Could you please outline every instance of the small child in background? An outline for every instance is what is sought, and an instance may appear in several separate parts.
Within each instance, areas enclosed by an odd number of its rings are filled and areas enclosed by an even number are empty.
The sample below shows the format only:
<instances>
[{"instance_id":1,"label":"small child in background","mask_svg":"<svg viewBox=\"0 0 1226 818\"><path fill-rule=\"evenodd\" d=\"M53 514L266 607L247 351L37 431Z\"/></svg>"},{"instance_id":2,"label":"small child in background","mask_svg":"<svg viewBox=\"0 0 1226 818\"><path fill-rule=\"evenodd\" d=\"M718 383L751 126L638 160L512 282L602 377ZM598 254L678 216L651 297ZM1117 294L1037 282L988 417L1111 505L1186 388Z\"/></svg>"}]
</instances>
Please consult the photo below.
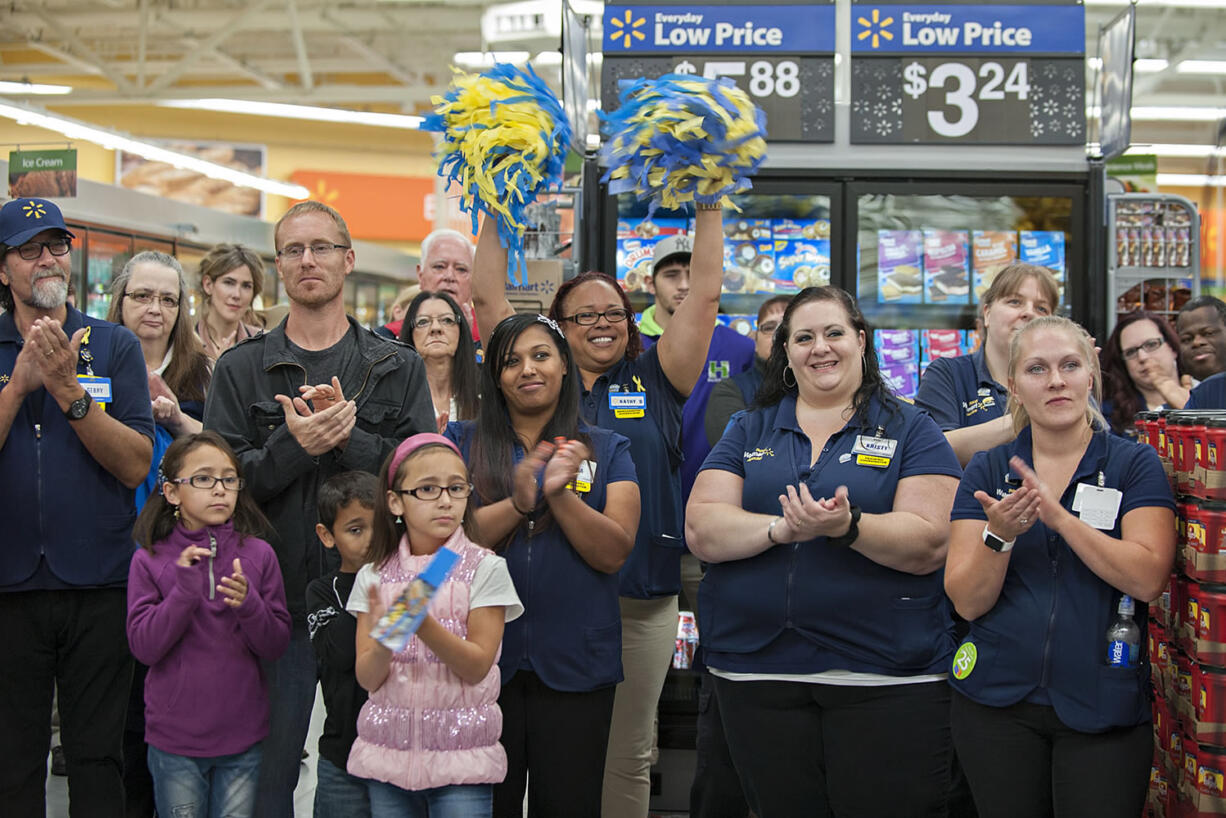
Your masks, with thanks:
<instances>
[{"instance_id":1,"label":"small child in background","mask_svg":"<svg viewBox=\"0 0 1226 818\"><path fill-rule=\"evenodd\" d=\"M394 451L381 471L368 564L361 568L347 607L358 615L356 678L371 694L358 719L358 736L349 755L348 771L368 780L372 815L450 818L488 818L492 811L492 785L503 780L507 770L507 755L500 742L502 715L497 702L501 686L497 660L505 623L523 612L504 559L472 541L469 473L455 445L441 435L425 433L409 437ZM438 589L418 630L397 655L369 636L373 625L444 545L461 557L447 580Z\"/></svg>"},{"instance_id":2,"label":"small child in background","mask_svg":"<svg viewBox=\"0 0 1226 818\"><path fill-rule=\"evenodd\" d=\"M357 716L368 695L355 678L355 639L357 619L345 609L358 571L365 562L371 536L377 486L375 475L366 472L350 471L335 475L320 487L317 504L320 519L315 530L324 546L338 550L341 560L340 568L309 583L306 592L308 632L317 658L326 716L318 747L319 753L313 818L368 818L371 814L366 781L347 774L346 767L350 750L357 734Z\"/></svg>"},{"instance_id":3,"label":"small child in background","mask_svg":"<svg viewBox=\"0 0 1226 818\"><path fill-rule=\"evenodd\" d=\"M133 656L150 667L145 683L145 734L158 814L246 818L253 814L263 740L269 731L269 703L261 661L277 660L289 643L291 622L278 563L271 545L253 535L268 525L245 488L237 458L228 444L215 432L207 431L177 439L167 450L161 464L162 486L143 507L132 534L141 547L131 561L128 586L127 636Z\"/></svg>"}]
</instances>

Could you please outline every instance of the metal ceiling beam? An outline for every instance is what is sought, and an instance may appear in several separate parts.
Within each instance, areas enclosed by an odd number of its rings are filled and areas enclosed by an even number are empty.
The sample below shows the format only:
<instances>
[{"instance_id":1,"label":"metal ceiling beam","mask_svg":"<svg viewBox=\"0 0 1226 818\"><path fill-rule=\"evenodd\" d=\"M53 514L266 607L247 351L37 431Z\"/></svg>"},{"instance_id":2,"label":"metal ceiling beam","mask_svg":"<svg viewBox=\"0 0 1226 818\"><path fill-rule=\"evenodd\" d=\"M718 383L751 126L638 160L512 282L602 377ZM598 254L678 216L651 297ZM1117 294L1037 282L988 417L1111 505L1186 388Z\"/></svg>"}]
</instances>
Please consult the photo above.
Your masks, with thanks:
<instances>
[{"instance_id":1,"label":"metal ceiling beam","mask_svg":"<svg viewBox=\"0 0 1226 818\"><path fill-rule=\"evenodd\" d=\"M105 71L101 66L77 56L55 46L35 40L30 40L26 45L31 48L61 61L90 75L105 76ZM22 74L49 73L59 74L70 73L65 66L42 63L35 66L29 66L23 67Z\"/></svg>"},{"instance_id":2,"label":"metal ceiling beam","mask_svg":"<svg viewBox=\"0 0 1226 818\"><path fill-rule=\"evenodd\" d=\"M253 66L247 62L224 51L219 47L215 47L210 50L209 56L233 70L247 76L269 90L280 90L285 87L284 83L264 70ZM184 27L179 24L174 15L158 15L157 21L162 24L175 29L181 33L185 32ZM199 66L193 72L194 76L203 73Z\"/></svg>"},{"instance_id":3,"label":"metal ceiling beam","mask_svg":"<svg viewBox=\"0 0 1226 818\"><path fill-rule=\"evenodd\" d=\"M356 36L349 34L342 34L339 39L350 48L402 84L409 85L419 81L419 76L381 53Z\"/></svg>"},{"instance_id":4,"label":"metal ceiling beam","mask_svg":"<svg viewBox=\"0 0 1226 818\"><path fill-rule=\"evenodd\" d=\"M97 67L106 78L110 79L121 93L131 93L134 89L133 85L122 75L109 69L102 58L87 45L72 31L63 26L60 21L38 8L34 14L53 35L66 42L75 54Z\"/></svg>"},{"instance_id":5,"label":"metal ceiling beam","mask_svg":"<svg viewBox=\"0 0 1226 818\"><path fill-rule=\"evenodd\" d=\"M314 85L313 75L306 50L305 42L300 22L296 0L286 0L286 5L291 25L291 35L299 67L298 71L302 87L309 91Z\"/></svg>"},{"instance_id":6,"label":"metal ceiling beam","mask_svg":"<svg viewBox=\"0 0 1226 818\"><path fill-rule=\"evenodd\" d=\"M227 38L243 27L247 20L266 6L271 0L251 0L250 5L229 19L221 23L212 33L181 59L174 69L162 75L144 91L148 93L157 93L167 88L175 82L202 57L208 54Z\"/></svg>"}]
</instances>

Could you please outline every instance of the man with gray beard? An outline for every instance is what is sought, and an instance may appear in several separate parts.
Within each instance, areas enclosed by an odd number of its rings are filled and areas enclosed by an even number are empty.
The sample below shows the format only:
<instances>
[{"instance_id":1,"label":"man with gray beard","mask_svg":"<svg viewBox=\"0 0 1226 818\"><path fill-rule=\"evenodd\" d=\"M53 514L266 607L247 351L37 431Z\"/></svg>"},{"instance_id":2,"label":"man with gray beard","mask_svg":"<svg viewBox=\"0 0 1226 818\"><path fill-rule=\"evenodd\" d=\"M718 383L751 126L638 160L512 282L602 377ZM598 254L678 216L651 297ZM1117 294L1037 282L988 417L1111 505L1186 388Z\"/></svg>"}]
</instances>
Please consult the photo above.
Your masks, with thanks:
<instances>
[{"instance_id":1,"label":"man with gray beard","mask_svg":"<svg viewBox=\"0 0 1226 818\"><path fill-rule=\"evenodd\" d=\"M58 207L48 200L27 198L11 200L0 209L0 358L0 513L4 529L0 558L0 619L5 625L5 648L0 654L0 803L6 816L43 816L53 688L57 689L69 783L70 815L123 816L124 810L121 746L132 668L125 632L126 588L135 514L134 491L150 470L154 429L144 361L137 339L128 329L84 315L66 304L72 239Z\"/></svg>"}]
</instances>

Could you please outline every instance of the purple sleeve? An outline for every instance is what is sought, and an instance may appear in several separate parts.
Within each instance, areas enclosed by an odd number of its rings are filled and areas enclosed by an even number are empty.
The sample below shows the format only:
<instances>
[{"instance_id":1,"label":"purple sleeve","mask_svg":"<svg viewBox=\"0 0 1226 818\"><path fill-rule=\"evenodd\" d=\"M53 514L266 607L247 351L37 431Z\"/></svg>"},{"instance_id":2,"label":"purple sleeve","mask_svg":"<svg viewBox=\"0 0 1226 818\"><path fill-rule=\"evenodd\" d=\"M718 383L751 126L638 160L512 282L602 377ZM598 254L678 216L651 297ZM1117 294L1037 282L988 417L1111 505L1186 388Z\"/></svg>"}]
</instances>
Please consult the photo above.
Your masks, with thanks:
<instances>
[{"instance_id":1,"label":"purple sleeve","mask_svg":"<svg viewBox=\"0 0 1226 818\"><path fill-rule=\"evenodd\" d=\"M248 592L243 604L235 610L244 642L251 651L263 659L275 660L283 654L289 643L291 628L291 618L287 608L284 586L279 566L271 546L262 540L248 537L244 543L245 556L255 564L249 569L243 569L248 575Z\"/></svg>"},{"instance_id":2,"label":"purple sleeve","mask_svg":"<svg viewBox=\"0 0 1226 818\"><path fill-rule=\"evenodd\" d=\"M172 565L176 581L169 594L163 597L154 577L156 567L147 551L140 549L134 555L130 565L127 591L128 603L126 630L131 652L141 663L152 666L161 661L183 636L203 597L199 587L200 578L196 569Z\"/></svg>"}]
</instances>

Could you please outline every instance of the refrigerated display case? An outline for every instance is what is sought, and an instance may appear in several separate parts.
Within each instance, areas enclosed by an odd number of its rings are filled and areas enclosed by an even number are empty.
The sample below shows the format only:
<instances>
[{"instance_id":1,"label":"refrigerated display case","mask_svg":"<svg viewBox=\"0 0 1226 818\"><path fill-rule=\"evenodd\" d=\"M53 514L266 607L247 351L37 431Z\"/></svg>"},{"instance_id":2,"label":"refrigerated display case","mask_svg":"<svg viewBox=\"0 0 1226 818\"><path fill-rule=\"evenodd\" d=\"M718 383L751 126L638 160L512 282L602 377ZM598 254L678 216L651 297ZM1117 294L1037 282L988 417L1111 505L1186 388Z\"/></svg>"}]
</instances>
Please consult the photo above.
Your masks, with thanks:
<instances>
[{"instance_id":1,"label":"refrigerated display case","mask_svg":"<svg viewBox=\"0 0 1226 818\"><path fill-rule=\"evenodd\" d=\"M797 169L764 171L751 192L732 197L739 210L725 209L725 266L720 321L746 333L753 329L759 304L774 293L794 293L805 286L832 283L854 294L874 333L885 376L899 394L912 396L924 367L935 357L967 354L977 346L976 322L978 301L996 273L1014 259L1049 267L1061 284L1061 309L1095 332L1103 331L1102 251L1102 168L1085 162L1082 172L1003 172L956 170L845 172ZM638 312L652 302L647 287L653 245L667 234L691 229L692 213L659 210L647 220L647 205L625 195L605 199L603 269L616 270Z\"/></svg>"},{"instance_id":2,"label":"refrigerated display case","mask_svg":"<svg viewBox=\"0 0 1226 818\"><path fill-rule=\"evenodd\" d=\"M1196 206L1186 198L1168 194L1124 193L1107 196L1107 226L1108 330L1112 329L1118 316L1140 309L1164 315L1171 321L1186 302L1200 294L1200 225Z\"/></svg>"}]
</instances>

